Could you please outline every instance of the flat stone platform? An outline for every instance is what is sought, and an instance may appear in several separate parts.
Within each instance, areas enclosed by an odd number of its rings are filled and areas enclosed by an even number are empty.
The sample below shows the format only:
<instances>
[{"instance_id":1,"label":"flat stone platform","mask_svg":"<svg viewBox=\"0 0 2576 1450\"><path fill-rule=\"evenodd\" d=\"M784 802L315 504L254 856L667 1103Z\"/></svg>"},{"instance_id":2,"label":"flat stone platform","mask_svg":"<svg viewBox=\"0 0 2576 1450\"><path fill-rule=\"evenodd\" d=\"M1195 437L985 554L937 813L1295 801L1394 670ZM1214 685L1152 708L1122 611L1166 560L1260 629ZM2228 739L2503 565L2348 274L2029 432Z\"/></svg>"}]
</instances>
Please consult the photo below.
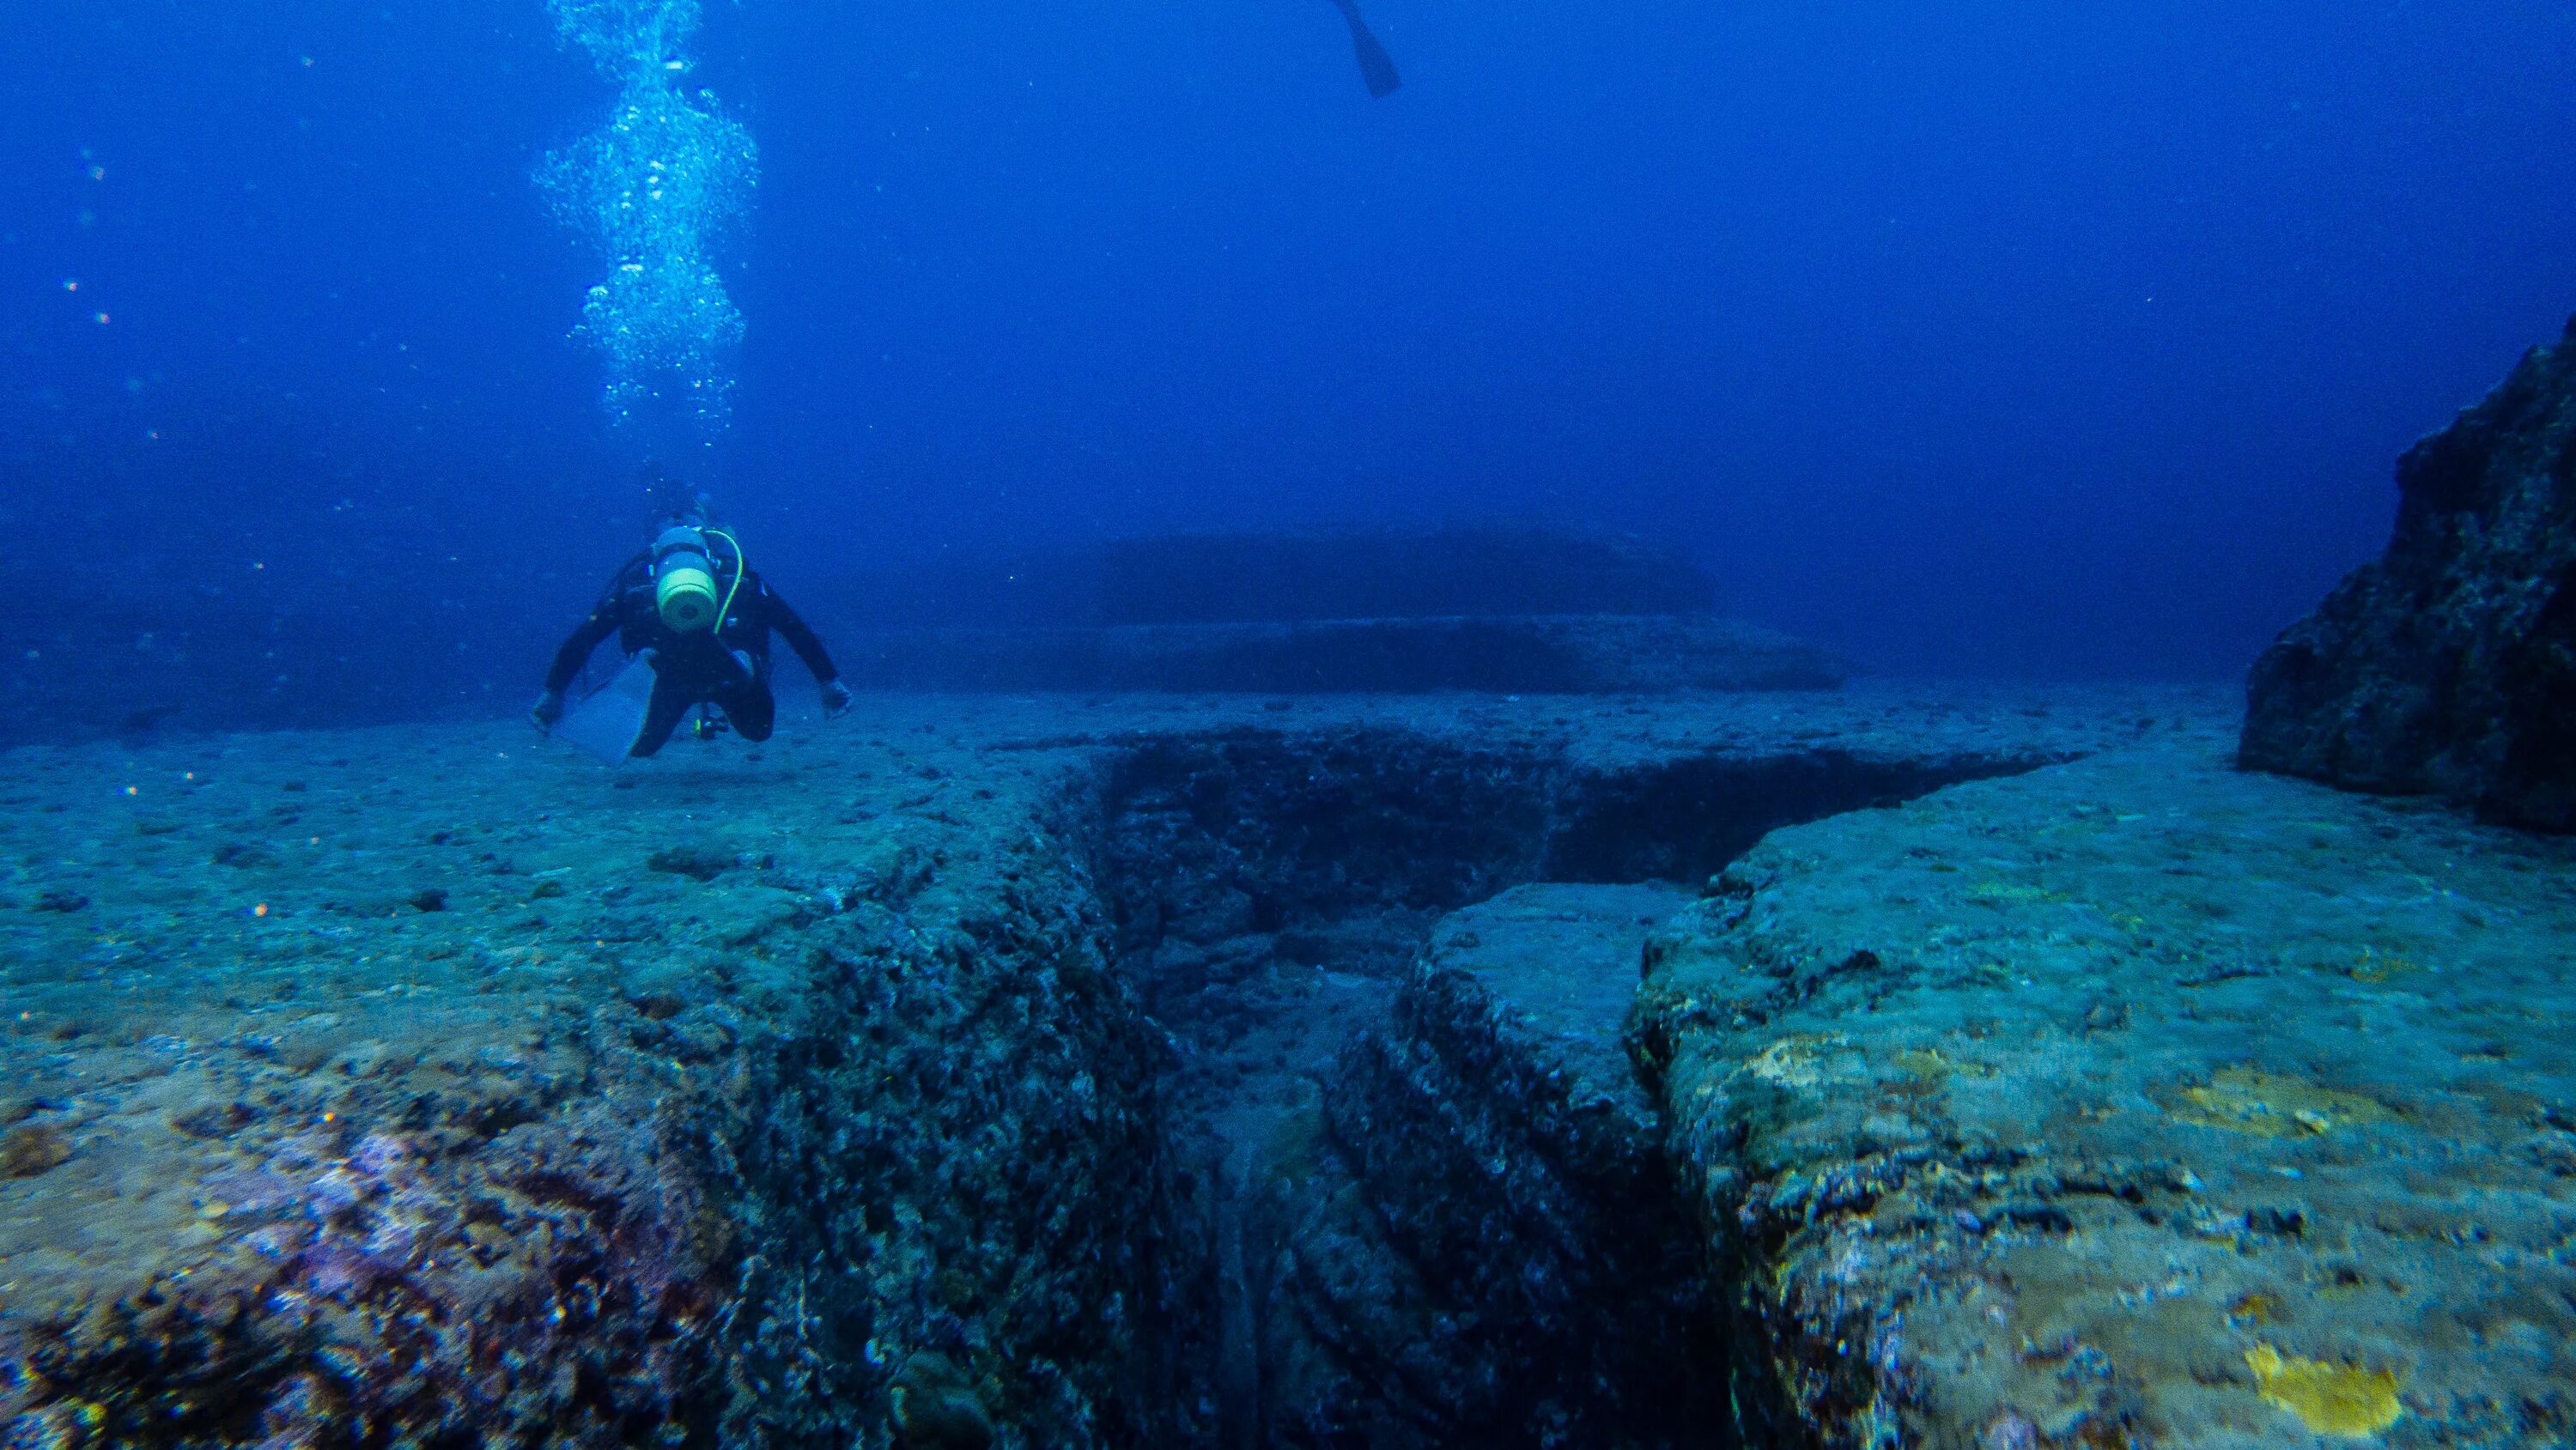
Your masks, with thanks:
<instances>
[{"instance_id":1,"label":"flat stone platform","mask_svg":"<svg viewBox=\"0 0 2576 1450\"><path fill-rule=\"evenodd\" d=\"M1738 1404L1783 1444L2235 1447L2371 1441L2394 1446L2566 1446L2576 1418L2576 843L2479 827L2444 809L2233 771L2217 751L2125 751L1773 833L1653 944L1639 1033L1672 1115L1673 1146L1709 1247L1733 1279Z\"/></svg>"},{"instance_id":2,"label":"flat stone platform","mask_svg":"<svg viewBox=\"0 0 2576 1450\"><path fill-rule=\"evenodd\" d=\"M2319 822L2316 849L2249 828L2197 838L2207 890L2239 890L2281 852L2350 899L2300 940L2368 945L2356 977L2275 960L2273 914L2180 914L2155 942L2238 941L2269 977L2191 945L2199 985L2103 989L2145 1029L2170 991L2216 1022L2249 992L2320 982L2295 1060L2217 1044L2138 1090L2211 1147L2188 1165L2225 1221L2224 1184L2331 1186L2319 1153L2440 1138L2503 1146L2408 1162L2442 1194L2474 1170L2497 1206L2422 1219L2515 1263L2482 1323L2500 1369L2546 1357L2517 1325L2547 1323L2531 1197L2565 1132L2544 1115L2508 1143L2507 1102L2563 1111L2548 1037L2497 985L2471 1010L2432 992L2557 920L2490 881L2564 892L2566 863L2439 815L2216 772L2234 723L2228 691L1865 686L1836 693L1658 697L866 697L842 725L791 720L769 745L676 743L658 760L609 771L510 723L19 749L0 762L0 1424L30 1443L248 1443L486 1436L596 1445L711 1433L746 1443L1212 1444L1227 1413L1184 1355L1199 1243L1176 1122L1226 1116L1308 1062L1248 1013L1322 1029L1387 1010L1398 982L1335 954L1334 910L1423 925L1527 881L1697 883L1775 826L1862 811L1773 841L1862 830L1879 868L1950 878L1906 852L1950 807L1900 804L1942 787L2138 748ZM2203 777L2111 763L2143 801L2093 815L2007 814L1933 848L1987 893L1925 901L1920 932L1870 948L1883 960L2063 905L2012 893L2055 852L2197 799ZM2247 1305L2285 1362L2349 1354L2399 1373L2412 1427L2436 1423L2450 1359L2315 1335L2301 1279ZM1677 1076L1741 1050L1801 1081L1806 1047L1715 1041L1690 1013L1665 1014ZM1987 1092L1970 1044L1927 1031L1904 1095ZM2057 989L2005 954L1992 1010L2054 1022ZM1983 1254L2038 1236L2008 1201L1968 1200ZM2452 1086L2415 1093L2344 1071L2326 1046L2357 1039L2368 1061ZM2003 1155L2089 1130L2076 1112L1994 1131ZM2270 1195L2241 1208L2293 1210L2319 1246L2345 1203ZM2327 1126L2298 1138L2185 1121L2302 1113ZM2468 1023L2457 1049L2389 1048L2407 1021ZM2387 1260L2415 1306L2445 1286L2435 1258ZM2486 927L2414 912L2443 888L2481 903ZM2221 1337L2209 1394L2243 1394L2242 1347ZM2368 865L2395 850L2435 885Z\"/></svg>"}]
</instances>

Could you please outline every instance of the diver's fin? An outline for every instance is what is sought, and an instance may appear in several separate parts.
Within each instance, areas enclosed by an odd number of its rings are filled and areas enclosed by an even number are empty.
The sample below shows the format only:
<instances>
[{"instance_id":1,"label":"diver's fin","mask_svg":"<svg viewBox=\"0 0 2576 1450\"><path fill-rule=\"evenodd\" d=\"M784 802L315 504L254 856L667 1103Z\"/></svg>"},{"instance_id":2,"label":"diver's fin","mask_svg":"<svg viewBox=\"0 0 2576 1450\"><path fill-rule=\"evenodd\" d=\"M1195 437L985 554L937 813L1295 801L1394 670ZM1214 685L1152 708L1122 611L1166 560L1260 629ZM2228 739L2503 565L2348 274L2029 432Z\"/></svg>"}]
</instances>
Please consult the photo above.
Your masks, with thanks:
<instances>
[{"instance_id":1,"label":"diver's fin","mask_svg":"<svg viewBox=\"0 0 2576 1450\"><path fill-rule=\"evenodd\" d=\"M1401 80L1390 56L1365 23L1354 0L1332 0L1342 13L1350 29L1355 55L1366 85L1372 97L1383 98L1400 88Z\"/></svg>"},{"instance_id":2,"label":"diver's fin","mask_svg":"<svg viewBox=\"0 0 2576 1450\"><path fill-rule=\"evenodd\" d=\"M551 734L575 745L607 764L624 764L644 725L655 680L650 651L638 654L613 679L578 703L551 729Z\"/></svg>"}]
</instances>

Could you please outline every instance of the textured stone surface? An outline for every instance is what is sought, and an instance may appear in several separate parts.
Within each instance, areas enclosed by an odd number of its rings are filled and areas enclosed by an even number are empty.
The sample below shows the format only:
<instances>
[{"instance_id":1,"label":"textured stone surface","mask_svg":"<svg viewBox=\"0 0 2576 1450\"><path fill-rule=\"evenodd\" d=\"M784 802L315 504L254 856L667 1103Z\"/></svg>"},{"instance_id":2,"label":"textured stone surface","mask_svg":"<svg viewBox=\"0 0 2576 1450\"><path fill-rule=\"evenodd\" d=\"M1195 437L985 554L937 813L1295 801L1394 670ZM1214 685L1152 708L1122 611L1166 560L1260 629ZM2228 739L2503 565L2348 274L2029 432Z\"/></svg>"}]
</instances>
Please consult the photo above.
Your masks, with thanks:
<instances>
[{"instance_id":1,"label":"textured stone surface","mask_svg":"<svg viewBox=\"0 0 2576 1450\"><path fill-rule=\"evenodd\" d=\"M1762 825L2145 739L2210 740L2225 724L2192 692L1857 691L1831 696L1524 700L873 699L842 729L790 726L766 747L684 743L616 772L505 725L193 739L0 753L0 1419L9 1445L451 1443L493 1432L513 1444L1058 1445L1231 1444L1206 1362L1209 1255L1246 1240L1213 1231L1201 1135L1253 1142L1311 1098L1271 1103L1372 996L1383 1007L1423 921L1564 862L1631 879L1722 860Z\"/></svg>"},{"instance_id":2,"label":"textured stone surface","mask_svg":"<svg viewBox=\"0 0 2576 1450\"><path fill-rule=\"evenodd\" d=\"M0 846L1 1116L68 1149L21 1155L36 1171L0 1183L0 1422L28 1443L637 1443L717 1434L764 1444L885 1444L901 1421L893 1389L935 1354L955 1366L945 1393L1047 1445L1134 1443L1164 1411L1140 1349L1155 1220L1149 1037L1107 972L1091 890L1061 832L1090 775L1074 758L976 760L945 736L867 737L828 752L696 753L615 775L534 750L522 731L397 730L12 753L0 778L13 822Z\"/></svg>"},{"instance_id":3,"label":"textured stone surface","mask_svg":"<svg viewBox=\"0 0 2576 1450\"><path fill-rule=\"evenodd\" d=\"M1638 1037L1674 1118L1673 1149L1713 1257L1729 1275L1738 1401L1761 1444L2238 1447L2313 1443L2336 1425L2401 1446L2559 1446L2576 1426L2576 1045L2563 1029L2576 1005L2576 845L2467 823L2444 808L2229 770L2215 751L2116 753L1772 834L1652 947Z\"/></svg>"},{"instance_id":4,"label":"textured stone surface","mask_svg":"<svg viewBox=\"0 0 2576 1450\"><path fill-rule=\"evenodd\" d=\"M2199 692L1904 691L1867 685L1843 694L1794 698L1282 700L1225 707L1154 699L1090 701L1064 716L1085 729L1031 744L1112 746L1102 877L1125 975L1143 1008L1175 1039L1171 1159L1179 1166L1197 1271L1174 1285L1177 1359L1201 1369L1202 1430L1230 1446L1261 1430L1297 1444L1340 1426L1476 1423L1484 1434L1526 1433L1486 1394L1445 1419L1419 1420L1430 1388L1470 1384L1451 1351L1486 1354L1473 1334L1429 1333L1447 1351L1420 1351L1398 1330L1427 1302L1406 1261L1339 1217L1376 1212L1328 1131L1321 1093L1350 1076L1335 1056L1353 1037L1386 1025L1432 920L1525 881L1556 875L1607 882L1705 876L1771 827L2145 738L2220 742L2233 723ZM1644 1355L1594 1400L1634 1398L1663 1362ZM1280 1267L1283 1241L1312 1216L1305 1254ZM1402 1344L1409 1379L1368 1358ZM959 702L958 708L1035 720L1016 707ZM1331 1294L1307 1290L1304 1264L1329 1277ZM1633 965L1612 991L1633 990Z\"/></svg>"},{"instance_id":5,"label":"textured stone surface","mask_svg":"<svg viewBox=\"0 0 2576 1450\"><path fill-rule=\"evenodd\" d=\"M2385 556L2357 570L2261 657L2252 672L2241 758L2245 764L2374 791L2443 794L2505 822L2555 831L2576 831L2576 331L2555 346L2534 350L2488 398L2406 453L2399 467L2400 509Z\"/></svg>"},{"instance_id":6,"label":"textured stone surface","mask_svg":"<svg viewBox=\"0 0 2576 1450\"><path fill-rule=\"evenodd\" d=\"M1396 999L1391 1024L1353 1044L1323 1083L1312 1116L1291 1119L1257 1171L1265 1257L1257 1264L1264 1444L1644 1446L1699 1443L1724 1406L1723 1350L1686 1220L1664 1164L1660 1121L1621 1040L1647 932L1690 898L1672 886L1525 885L1443 919Z\"/></svg>"}]
</instances>

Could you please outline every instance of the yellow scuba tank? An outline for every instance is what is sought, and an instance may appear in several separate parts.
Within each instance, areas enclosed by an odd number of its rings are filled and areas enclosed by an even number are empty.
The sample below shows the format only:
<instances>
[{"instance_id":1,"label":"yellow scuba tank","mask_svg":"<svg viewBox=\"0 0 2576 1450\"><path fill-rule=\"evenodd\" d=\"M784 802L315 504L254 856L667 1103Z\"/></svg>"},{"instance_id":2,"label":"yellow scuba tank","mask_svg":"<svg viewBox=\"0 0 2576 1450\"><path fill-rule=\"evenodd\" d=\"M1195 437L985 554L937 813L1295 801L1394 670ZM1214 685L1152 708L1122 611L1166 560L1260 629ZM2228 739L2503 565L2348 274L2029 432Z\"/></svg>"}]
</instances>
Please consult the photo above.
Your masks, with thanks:
<instances>
[{"instance_id":1,"label":"yellow scuba tank","mask_svg":"<svg viewBox=\"0 0 2576 1450\"><path fill-rule=\"evenodd\" d=\"M747 569L740 543L726 530L679 524L667 529L656 538L651 553L657 611L666 626L678 633L693 633L717 628L728 613ZM723 538L732 552L732 577L718 602L716 568L707 537Z\"/></svg>"},{"instance_id":2,"label":"yellow scuba tank","mask_svg":"<svg viewBox=\"0 0 2576 1450\"><path fill-rule=\"evenodd\" d=\"M720 615L713 564L703 532L695 528L675 525L657 537L652 550L656 608L665 625L678 633L694 633L714 628Z\"/></svg>"}]
</instances>

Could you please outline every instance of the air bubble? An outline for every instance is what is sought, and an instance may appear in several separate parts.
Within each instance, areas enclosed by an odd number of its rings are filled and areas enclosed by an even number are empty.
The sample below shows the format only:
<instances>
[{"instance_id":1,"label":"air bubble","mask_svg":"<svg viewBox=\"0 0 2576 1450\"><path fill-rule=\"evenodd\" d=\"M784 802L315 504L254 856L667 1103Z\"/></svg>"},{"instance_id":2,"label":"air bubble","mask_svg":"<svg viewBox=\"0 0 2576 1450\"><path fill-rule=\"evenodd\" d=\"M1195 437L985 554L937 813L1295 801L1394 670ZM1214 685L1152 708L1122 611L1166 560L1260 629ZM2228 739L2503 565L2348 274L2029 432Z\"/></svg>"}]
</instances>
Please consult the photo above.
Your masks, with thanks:
<instances>
[{"instance_id":1,"label":"air bubble","mask_svg":"<svg viewBox=\"0 0 2576 1450\"><path fill-rule=\"evenodd\" d=\"M634 426L674 401L705 443L728 422L733 359L744 325L716 270L713 253L731 225L741 219L756 176L756 148L747 130L723 114L711 92L684 95L671 80L687 63L674 57L700 22L696 0L549 0L560 31L621 88L602 129L546 156L536 176L561 221L586 235L612 270L586 294L581 331L599 350L606 368L603 402L614 422Z\"/></svg>"}]
</instances>

